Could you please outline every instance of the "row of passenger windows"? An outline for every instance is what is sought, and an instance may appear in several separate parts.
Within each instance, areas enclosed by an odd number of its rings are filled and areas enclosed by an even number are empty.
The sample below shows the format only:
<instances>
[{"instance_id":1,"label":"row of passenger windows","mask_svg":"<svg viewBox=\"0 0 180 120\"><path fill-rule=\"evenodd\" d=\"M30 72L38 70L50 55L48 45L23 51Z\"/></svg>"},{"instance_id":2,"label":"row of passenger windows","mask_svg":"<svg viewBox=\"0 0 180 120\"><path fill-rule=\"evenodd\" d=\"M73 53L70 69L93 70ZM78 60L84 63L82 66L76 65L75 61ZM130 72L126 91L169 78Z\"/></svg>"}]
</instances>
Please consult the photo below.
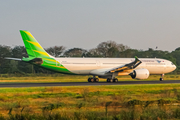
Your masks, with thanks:
<instances>
[{"instance_id":1,"label":"row of passenger windows","mask_svg":"<svg viewBox=\"0 0 180 120\"><path fill-rule=\"evenodd\" d=\"M165 63L146 63L146 65L165 65Z\"/></svg>"},{"instance_id":2,"label":"row of passenger windows","mask_svg":"<svg viewBox=\"0 0 180 120\"><path fill-rule=\"evenodd\" d=\"M64 62L61 64L99 64L101 63L72 63ZM107 65L116 65L114 64L120 65L127 64L125 63L103 63L101 64ZM146 65L165 65L165 63L146 63ZM173 63L170 64L175 65Z\"/></svg>"},{"instance_id":3,"label":"row of passenger windows","mask_svg":"<svg viewBox=\"0 0 180 120\"><path fill-rule=\"evenodd\" d=\"M62 64L97 64L97 63L67 63L67 62L66 63L62 63ZM112 64L125 64L125 63L102 63L102 64L110 64L111 66ZM99 63L98 63L99 64Z\"/></svg>"}]
</instances>

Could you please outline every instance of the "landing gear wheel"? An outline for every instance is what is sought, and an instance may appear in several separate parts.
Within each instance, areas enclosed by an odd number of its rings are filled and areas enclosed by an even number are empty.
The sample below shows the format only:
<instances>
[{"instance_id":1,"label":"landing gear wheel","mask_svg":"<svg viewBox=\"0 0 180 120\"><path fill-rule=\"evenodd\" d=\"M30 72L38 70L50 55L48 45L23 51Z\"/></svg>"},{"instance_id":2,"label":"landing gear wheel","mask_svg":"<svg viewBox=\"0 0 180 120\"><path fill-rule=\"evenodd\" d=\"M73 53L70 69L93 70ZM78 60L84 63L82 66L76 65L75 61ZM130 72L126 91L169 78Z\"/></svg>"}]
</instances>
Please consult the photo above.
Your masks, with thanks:
<instances>
[{"instance_id":1,"label":"landing gear wheel","mask_svg":"<svg viewBox=\"0 0 180 120\"><path fill-rule=\"evenodd\" d=\"M112 80L114 81L112 82L118 82L118 79L116 78Z\"/></svg>"},{"instance_id":2,"label":"landing gear wheel","mask_svg":"<svg viewBox=\"0 0 180 120\"><path fill-rule=\"evenodd\" d=\"M88 82L91 82L91 78L88 78Z\"/></svg>"},{"instance_id":3,"label":"landing gear wheel","mask_svg":"<svg viewBox=\"0 0 180 120\"><path fill-rule=\"evenodd\" d=\"M163 81L164 74L161 74L161 78L158 80Z\"/></svg>"},{"instance_id":4,"label":"landing gear wheel","mask_svg":"<svg viewBox=\"0 0 180 120\"><path fill-rule=\"evenodd\" d=\"M163 78L160 78L160 81L163 81Z\"/></svg>"},{"instance_id":5,"label":"landing gear wheel","mask_svg":"<svg viewBox=\"0 0 180 120\"><path fill-rule=\"evenodd\" d=\"M88 82L94 82L94 78L88 78Z\"/></svg>"},{"instance_id":6,"label":"landing gear wheel","mask_svg":"<svg viewBox=\"0 0 180 120\"><path fill-rule=\"evenodd\" d=\"M110 78L107 78L107 82L110 82Z\"/></svg>"},{"instance_id":7,"label":"landing gear wheel","mask_svg":"<svg viewBox=\"0 0 180 120\"><path fill-rule=\"evenodd\" d=\"M99 79L97 78L95 78L95 82L99 82Z\"/></svg>"},{"instance_id":8,"label":"landing gear wheel","mask_svg":"<svg viewBox=\"0 0 180 120\"><path fill-rule=\"evenodd\" d=\"M91 78L91 82L94 82L94 78Z\"/></svg>"},{"instance_id":9,"label":"landing gear wheel","mask_svg":"<svg viewBox=\"0 0 180 120\"><path fill-rule=\"evenodd\" d=\"M110 79L111 84L113 81L113 79Z\"/></svg>"}]
</instances>

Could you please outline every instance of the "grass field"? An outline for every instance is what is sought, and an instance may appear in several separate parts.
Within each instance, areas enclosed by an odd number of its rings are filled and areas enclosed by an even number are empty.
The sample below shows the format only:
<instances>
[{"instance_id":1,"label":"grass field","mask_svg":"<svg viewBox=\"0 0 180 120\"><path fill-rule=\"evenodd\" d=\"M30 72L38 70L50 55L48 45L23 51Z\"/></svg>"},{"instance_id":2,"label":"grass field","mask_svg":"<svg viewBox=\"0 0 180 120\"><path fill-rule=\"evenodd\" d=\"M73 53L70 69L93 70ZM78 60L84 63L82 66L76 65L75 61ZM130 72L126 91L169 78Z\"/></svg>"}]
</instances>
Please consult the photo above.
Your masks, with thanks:
<instances>
[{"instance_id":1,"label":"grass field","mask_svg":"<svg viewBox=\"0 0 180 120\"><path fill-rule=\"evenodd\" d=\"M0 119L22 119L20 120L31 119L41 120L48 119L48 120L55 119L53 120L62 119L72 119L76 120L93 119L111 119L118 120L116 119L133 120L131 119L139 120L143 120L148 119L152 120L169 119L180 119L180 84L166 84L161 85L126 85L120 86L116 85L110 86L94 86L62 87L54 87L20 88L0 88L0 108L1 114Z\"/></svg>"},{"instance_id":2,"label":"grass field","mask_svg":"<svg viewBox=\"0 0 180 120\"><path fill-rule=\"evenodd\" d=\"M90 120L98 119L129 120L150 120L173 119L180 119L180 84L160 84L156 85L125 85L117 86L119 85L101 86L84 86L54 87L43 87L21 88L0 88L0 119L27 120L45 120L45 119L49 120L66 119L83 120L85 119ZM6 76L1 75L0 79L0 83L29 82L38 82L36 83L45 82L86 82L89 76L79 76L57 75L49 76L20 77ZM163 79L170 80L178 80L180 77L179 75L166 75ZM133 80L128 76L122 76L117 79L124 81ZM148 80L159 80L159 75L150 76ZM100 79L100 81L107 81L104 79Z\"/></svg>"},{"instance_id":3,"label":"grass field","mask_svg":"<svg viewBox=\"0 0 180 120\"><path fill-rule=\"evenodd\" d=\"M25 76L21 77L10 77L7 75L1 75L0 78L0 83L13 82L26 82L30 83L31 82L35 83L48 82L87 82L88 77L91 77L89 76L70 75L65 75L59 74L55 74L51 76L38 76L30 77L32 76L23 77ZM164 80L180 80L180 75L165 75L164 78ZM126 81L135 80L133 79L129 76L119 76L118 79L120 81ZM146 80L159 80L160 76L161 75L152 75ZM104 82L107 80L105 79L100 79L100 82Z\"/></svg>"}]
</instances>

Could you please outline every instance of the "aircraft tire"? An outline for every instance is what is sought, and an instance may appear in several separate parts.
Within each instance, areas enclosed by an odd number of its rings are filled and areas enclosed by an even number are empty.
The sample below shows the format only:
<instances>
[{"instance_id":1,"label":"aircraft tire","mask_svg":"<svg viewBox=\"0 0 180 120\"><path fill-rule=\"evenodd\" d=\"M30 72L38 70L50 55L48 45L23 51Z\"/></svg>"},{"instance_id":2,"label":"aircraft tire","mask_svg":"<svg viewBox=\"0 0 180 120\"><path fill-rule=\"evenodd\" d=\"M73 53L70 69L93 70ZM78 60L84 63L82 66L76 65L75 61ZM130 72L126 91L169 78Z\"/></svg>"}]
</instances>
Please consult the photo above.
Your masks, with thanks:
<instances>
[{"instance_id":1,"label":"aircraft tire","mask_svg":"<svg viewBox=\"0 0 180 120\"><path fill-rule=\"evenodd\" d=\"M99 82L99 79L97 78L95 78L95 82Z\"/></svg>"},{"instance_id":2,"label":"aircraft tire","mask_svg":"<svg viewBox=\"0 0 180 120\"><path fill-rule=\"evenodd\" d=\"M111 79L107 78L107 82L110 82L110 80Z\"/></svg>"},{"instance_id":3,"label":"aircraft tire","mask_svg":"<svg viewBox=\"0 0 180 120\"><path fill-rule=\"evenodd\" d=\"M95 81L94 78L91 78L91 82L94 82Z\"/></svg>"},{"instance_id":4,"label":"aircraft tire","mask_svg":"<svg viewBox=\"0 0 180 120\"><path fill-rule=\"evenodd\" d=\"M114 81L112 82L118 82L118 79L116 78L112 80Z\"/></svg>"},{"instance_id":5,"label":"aircraft tire","mask_svg":"<svg viewBox=\"0 0 180 120\"><path fill-rule=\"evenodd\" d=\"M88 82L91 82L91 78L88 78Z\"/></svg>"},{"instance_id":6,"label":"aircraft tire","mask_svg":"<svg viewBox=\"0 0 180 120\"><path fill-rule=\"evenodd\" d=\"M111 84L113 81L113 79L110 79Z\"/></svg>"},{"instance_id":7,"label":"aircraft tire","mask_svg":"<svg viewBox=\"0 0 180 120\"><path fill-rule=\"evenodd\" d=\"M163 78L160 78L160 81L163 81Z\"/></svg>"}]
</instances>

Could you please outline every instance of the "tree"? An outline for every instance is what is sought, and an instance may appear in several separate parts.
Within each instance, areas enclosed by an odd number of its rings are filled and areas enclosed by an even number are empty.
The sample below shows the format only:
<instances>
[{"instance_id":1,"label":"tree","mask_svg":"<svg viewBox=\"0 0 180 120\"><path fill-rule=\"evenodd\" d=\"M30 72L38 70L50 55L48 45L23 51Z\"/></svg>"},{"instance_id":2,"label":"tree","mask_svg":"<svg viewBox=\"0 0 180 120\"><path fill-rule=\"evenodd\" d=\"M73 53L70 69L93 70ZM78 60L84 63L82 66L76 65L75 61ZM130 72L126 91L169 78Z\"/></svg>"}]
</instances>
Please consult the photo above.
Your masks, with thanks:
<instances>
[{"instance_id":1,"label":"tree","mask_svg":"<svg viewBox=\"0 0 180 120\"><path fill-rule=\"evenodd\" d=\"M55 46L53 47L52 47L45 49L46 51L47 52L51 55L55 57L60 57L65 50L65 47L63 46Z\"/></svg>"},{"instance_id":2,"label":"tree","mask_svg":"<svg viewBox=\"0 0 180 120\"><path fill-rule=\"evenodd\" d=\"M87 51L83 49L79 48L75 48L67 50L64 54L65 57L86 57Z\"/></svg>"},{"instance_id":3,"label":"tree","mask_svg":"<svg viewBox=\"0 0 180 120\"><path fill-rule=\"evenodd\" d=\"M119 57L128 58L132 58L136 56L137 56L137 54L139 51L135 49L127 49L119 53ZM139 57L139 56L138 55L138 57Z\"/></svg>"},{"instance_id":4,"label":"tree","mask_svg":"<svg viewBox=\"0 0 180 120\"><path fill-rule=\"evenodd\" d=\"M12 56L12 57L17 58L28 57L28 55L25 47L23 46L14 46L16 47L12 48L12 54L11 52Z\"/></svg>"},{"instance_id":5,"label":"tree","mask_svg":"<svg viewBox=\"0 0 180 120\"><path fill-rule=\"evenodd\" d=\"M88 57L103 57L100 53L98 49L96 48L92 49L90 49L86 55Z\"/></svg>"},{"instance_id":6,"label":"tree","mask_svg":"<svg viewBox=\"0 0 180 120\"><path fill-rule=\"evenodd\" d=\"M11 67L12 65L10 72L11 70L11 73L17 72L24 73L22 72L27 73L32 73L32 69L33 65L20 61L16 61L12 60L10 61ZM16 47L12 48L11 55L12 55L11 57L15 58L19 58L28 57L28 55L25 47L23 46L14 46Z\"/></svg>"},{"instance_id":7,"label":"tree","mask_svg":"<svg viewBox=\"0 0 180 120\"><path fill-rule=\"evenodd\" d=\"M118 57L120 52L122 52L130 48L127 46L122 45L124 44L118 44L114 41L106 41L108 42L104 42L100 43L97 47L97 50L100 56L107 57Z\"/></svg>"},{"instance_id":8,"label":"tree","mask_svg":"<svg viewBox=\"0 0 180 120\"><path fill-rule=\"evenodd\" d=\"M8 73L10 69L9 62L9 61L3 59L6 57L11 57L11 48L8 46L4 46L0 45L0 71L1 75L3 73Z\"/></svg>"}]
</instances>

